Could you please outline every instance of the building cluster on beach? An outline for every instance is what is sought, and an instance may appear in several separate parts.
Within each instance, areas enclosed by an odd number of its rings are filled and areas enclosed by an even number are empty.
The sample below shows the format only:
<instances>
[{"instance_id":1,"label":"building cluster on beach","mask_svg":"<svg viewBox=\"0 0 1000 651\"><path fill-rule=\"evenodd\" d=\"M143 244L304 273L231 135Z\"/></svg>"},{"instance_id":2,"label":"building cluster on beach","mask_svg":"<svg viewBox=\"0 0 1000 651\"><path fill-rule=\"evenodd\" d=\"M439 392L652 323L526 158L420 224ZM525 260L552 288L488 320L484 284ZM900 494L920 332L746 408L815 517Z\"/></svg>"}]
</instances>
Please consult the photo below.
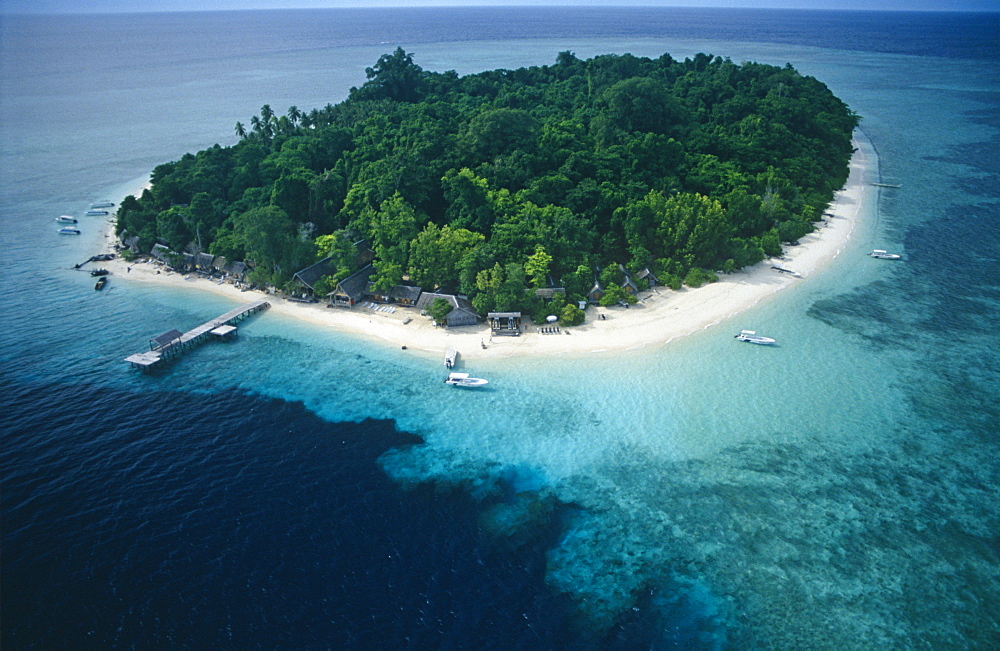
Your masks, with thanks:
<instances>
[{"instance_id":1,"label":"building cluster on beach","mask_svg":"<svg viewBox=\"0 0 1000 651\"><path fill-rule=\"evenodd\" d=\"M485 319L490 326L492 336L517 336L523 333L521 312L490 312L484 315L479 314L466 296L438 291L426 291L414 285L398 284L387 290L376 289L371 279L376 270L370 262L356 272L340 281L333 290L322 295L318 293L320 279L334 275L336 271L332 258L327 257L295 273L292 280L296 288L286 298L293 301L315 303L325 299L327 307L352 308L362 306L376 309L380 306L411 308L426 316L436 300L442 299L451 307L439 325L450 328L465 326L475 326ZM245 261L229 261L226 257L203 253L178 253L161 244L154 244L148 256L155 263L177 273L193 273L220 283L228 282L242 289L263 289L269 293L277 293L276 288L257 288L248 278L253 266ZM643 269L633 278L623 265L618 265L624 279L622 287L629 295L637 296L640 290L636 281L644 281L648 287L655 287L659 281L650 269ZM597 278L579 307L599 304L606 291ZM539 299L550 300L557 294L565 294L564 287L550 286L534 290ZM126 240L123 244L129 249L133 243Z\"/></svg>"}]
</instances>

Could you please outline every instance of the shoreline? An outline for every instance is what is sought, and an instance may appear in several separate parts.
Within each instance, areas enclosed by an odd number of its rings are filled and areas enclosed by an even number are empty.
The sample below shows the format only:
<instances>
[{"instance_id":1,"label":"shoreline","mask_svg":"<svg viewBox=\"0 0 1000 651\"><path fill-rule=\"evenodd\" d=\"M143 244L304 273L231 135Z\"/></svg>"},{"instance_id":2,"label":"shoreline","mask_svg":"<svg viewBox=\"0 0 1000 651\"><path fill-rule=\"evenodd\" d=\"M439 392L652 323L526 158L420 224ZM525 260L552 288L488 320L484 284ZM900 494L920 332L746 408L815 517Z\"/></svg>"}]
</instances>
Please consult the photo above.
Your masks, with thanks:
<instances>
[{"instance_id":1,"label":"shoreline","mask_svg":"<svg viewBox=\"0 0 1000 651\"><path fill-rule=\"evenodd\" d=\"M677 292L661 286L641 293L639 302L629 308L588 306L585 324L564 329L562 334L539 334L534 324L526 324L520 337L491 337L488 324L447 329L435 327L414 308L398 307L394 313L377 312L360 306L327 308L324 303L298 303L257 290L244 292L230 284L195 275L164 272L159 266L146 262L127 263L120 258L102 264L117 278L136 283L145 283L207 291L244 303L269 297L272 311L344 334L354 335L413 351L442 355L448 347L459 351L463 359L497 359L524 355L539 356L616 353L657 345L664 345L732 318L796 283L806 282L836 258L853 233L867 194L876 190L870 184L877 174L877 158L868 138L858 130L851 141L856 149L851 159L849 179L824 212L828 215L815 231L803 237L798 246L786 248L782 259L768 259L734 273L720 276L719 281L697 289L683 288ZM771 270L772 263L794 270L798 277ZM114 220L109 223L108 247L114 240Z\"/></svg>"}]
</instances>

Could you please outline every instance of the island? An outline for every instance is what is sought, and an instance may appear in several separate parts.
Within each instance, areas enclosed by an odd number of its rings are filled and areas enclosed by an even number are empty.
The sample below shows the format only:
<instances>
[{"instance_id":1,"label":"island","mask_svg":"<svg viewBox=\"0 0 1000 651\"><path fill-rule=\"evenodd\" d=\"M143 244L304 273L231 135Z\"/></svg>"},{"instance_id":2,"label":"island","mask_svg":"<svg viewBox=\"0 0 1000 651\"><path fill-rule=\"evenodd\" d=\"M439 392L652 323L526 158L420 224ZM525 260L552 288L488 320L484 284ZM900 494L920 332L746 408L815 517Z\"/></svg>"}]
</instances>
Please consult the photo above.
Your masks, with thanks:
<instances>
[{"instance_id":1,"label":"island","mask_svg":"<svg viewBox=\"0 0 1000 651\"><path fill-rule=\"evenodd\" d=\"M763 260L808 249L818 227L837 229L837 195L864 189L848 177L864 173L866 158L854 135L860 119L822 83L787 66L742 63L704 54L683 61L609 54L582 61L570 52L558 53L555 65L467 74L426 72L400 47L366 70L368 81L338 104L303 112L294 107L279 117L266 104L248 125L235 124L239 142L229 147L215 146L154 168L148 188L120 202L114 226L124 262L139 271L141 259L158 264L156 280L211 278L217 292L264 291L294 300L301 316L420 348L441 349L444 343L421 342L420 330L478 340L480 350L512 333L579 334L607 329L608 318L642 324L658 306L700 294L709 305L719 293L701 285L755 285L752 302L791 281L782 274L757 273ZM701 310L703 316L746 309L748 298L734 296L730 286L716 308ZM850 231L850 219L842 220L840 242ZM859 205L855 196L843 208Z\"/></svg>"}]
</instances>

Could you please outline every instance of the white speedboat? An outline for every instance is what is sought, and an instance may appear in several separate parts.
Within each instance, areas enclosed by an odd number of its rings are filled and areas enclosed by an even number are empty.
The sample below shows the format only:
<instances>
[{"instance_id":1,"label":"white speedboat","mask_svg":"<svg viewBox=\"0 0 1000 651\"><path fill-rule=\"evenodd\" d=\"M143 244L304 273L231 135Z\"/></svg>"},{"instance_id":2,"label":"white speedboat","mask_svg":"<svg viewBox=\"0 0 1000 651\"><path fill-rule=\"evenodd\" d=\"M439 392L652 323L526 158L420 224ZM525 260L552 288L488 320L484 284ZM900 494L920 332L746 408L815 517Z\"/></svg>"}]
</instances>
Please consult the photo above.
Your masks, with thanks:
<instances>
[{"instance_id":1,"label":"white speedboat","mask_svg":"<svg viewBox=\"0 0 1000 651\"><path fill-rule=\"evenodd\" d=\"M755 331L745 330L741 330L741 332L735 336L737 340L756 344L767 345L775 343L775 339L765 336L757 335Z\"/></svg>"},{"instance_id":2,"label":"white speedboat","mask_svg":"<svg viewBox=\"0 0 1000 651\"><path fill-rule=\"evenodd\" d=\"M114 207L115 203L108 200L104 200L99 202L94 203L89 207L92 209L98 209Z\"/></svg>"},{"instance_id":3,"label":"white speedboat","mask_svg":"<svg viewBox=\"0 0 1000 651\"><path fill-rule=\"evenodd\" d=\"M893 260L901 259L901 255L890 253L884 250L877 250L877 249L868 254L868 255L875 258Z\"/></svg>"},{"instance_id":4,"label":"white speedboat","mask_svg":"<svg viewBox=\"0 0 1000 651\"><path fill-rule=\"evenodd\" d=\"M85 212L85 216L106 216L110 213L106 210L92 209Z\"/></svg>"},{"instance_id":5,"label":"white speedboat","mask_svg":"<svg viewBox=\"0 0 1000 651\"><path fill-rule=\"evenodd\" d=\"M82 233L79 229L71 227L64 227L59 229L59 234L67 234L78 235Z\"/></svg>"},{"instance_id":6,"label":"white speedboat","mask_svg":"<svg viewBox=\"0 0 1000 651\"><path fill-rule=\"evenodd\" d=\"M455 373L450 373L445 383L455 386L472 388L485 386L488 382L486 379L476 378L469 377L469 373Z\"/></svg>"},{"instance_id":7,"label":"white speedboat","mask_svg":"<svg viewBox=\"0 0 1000 651\"><path fill-rule=\"evenodd\" d=\"M55 218L55 221L59 223L72 224L76 224L77 220L70 216L66 215L62 215Z\"/></svg>"}]
</instances>

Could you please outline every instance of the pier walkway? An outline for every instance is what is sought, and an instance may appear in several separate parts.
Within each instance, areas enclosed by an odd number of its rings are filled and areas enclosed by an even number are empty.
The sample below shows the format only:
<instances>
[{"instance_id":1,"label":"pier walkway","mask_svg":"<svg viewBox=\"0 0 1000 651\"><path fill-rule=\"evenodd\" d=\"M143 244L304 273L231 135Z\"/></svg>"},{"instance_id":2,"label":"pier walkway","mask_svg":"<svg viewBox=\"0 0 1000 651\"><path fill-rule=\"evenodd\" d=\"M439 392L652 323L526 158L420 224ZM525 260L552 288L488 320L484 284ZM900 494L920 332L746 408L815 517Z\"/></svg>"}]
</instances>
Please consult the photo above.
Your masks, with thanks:
<instances>
[{"instance_id":1,"label":"pier walkway","mask_svg":"<svg viewBox=\"0 0 1000 651\"><path fill-rule=\"evenodd\" d=\"M234 309L185 333L175 330L170 330L150 340L150 351L132 354L124 360L136 368L147 370L166 360L178 355L195 345L202 343L210 334L222 338L230 335L236 331L233 324L257 312L269 307L270 303L264 300L259 300Z\"/></svg>"}]
</instances>

